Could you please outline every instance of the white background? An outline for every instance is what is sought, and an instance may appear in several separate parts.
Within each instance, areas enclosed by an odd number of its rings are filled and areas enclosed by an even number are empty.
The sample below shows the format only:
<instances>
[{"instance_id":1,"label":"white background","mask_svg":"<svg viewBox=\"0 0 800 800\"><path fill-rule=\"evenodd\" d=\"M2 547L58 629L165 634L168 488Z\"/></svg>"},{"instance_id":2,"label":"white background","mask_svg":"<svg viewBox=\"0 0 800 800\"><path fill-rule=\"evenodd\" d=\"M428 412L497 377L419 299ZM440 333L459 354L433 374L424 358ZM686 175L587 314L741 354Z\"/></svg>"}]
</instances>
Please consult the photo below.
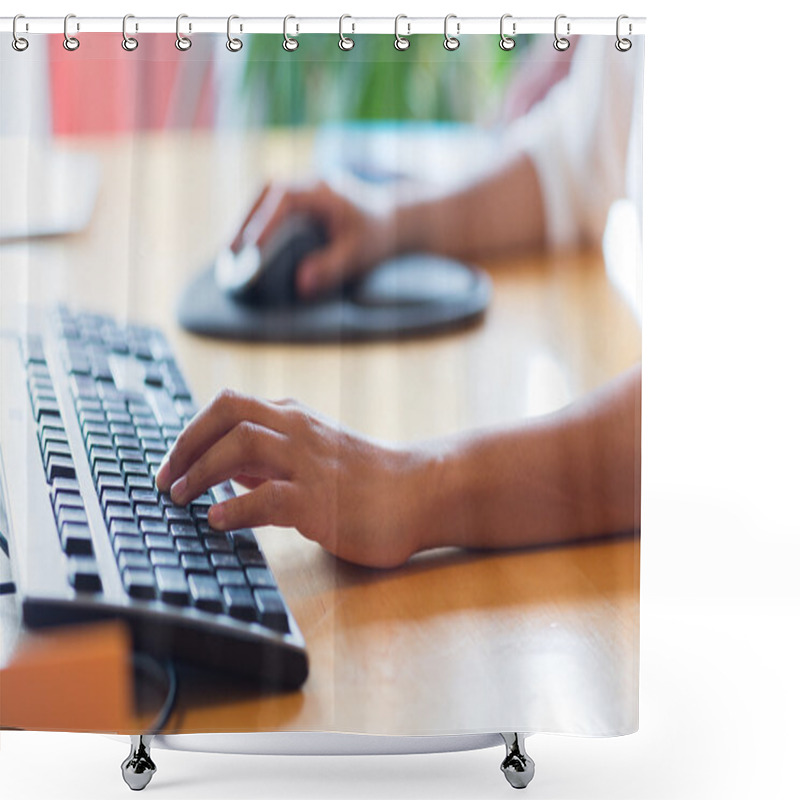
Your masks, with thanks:
<instances>
[{"instance_id":1,"label":"white background","mask_svg":"<svg viewBox=\"0 0 800 800\"><path fill-rule=\"evenodd\" d=\"M800 556L797 492L799 299L797 74L798 6L784 3L609 2L529 3L510 0L501 8L484 0L403 0L402 4L347 0L347 6L308 0L275 3L139 2L135 5L85 0L79 5L29 0L3 14L172 15L183 12L201 15L420 15L615 16L620 13L648 16L645 82L645 232L641 700L640 733L614 741L535 736L528 743L538 769L527 795L538 798L778 799L798 796L800 588L797 578ZM146 793L154 798L508 798L512 792L498 771L501 749L473 753L405 757L288 758L156 753L159 772ZM105 738L64 734L1 733L0 792L4 798L127 798L118 767L128 748Z\"/></svg>"}]
</instances>

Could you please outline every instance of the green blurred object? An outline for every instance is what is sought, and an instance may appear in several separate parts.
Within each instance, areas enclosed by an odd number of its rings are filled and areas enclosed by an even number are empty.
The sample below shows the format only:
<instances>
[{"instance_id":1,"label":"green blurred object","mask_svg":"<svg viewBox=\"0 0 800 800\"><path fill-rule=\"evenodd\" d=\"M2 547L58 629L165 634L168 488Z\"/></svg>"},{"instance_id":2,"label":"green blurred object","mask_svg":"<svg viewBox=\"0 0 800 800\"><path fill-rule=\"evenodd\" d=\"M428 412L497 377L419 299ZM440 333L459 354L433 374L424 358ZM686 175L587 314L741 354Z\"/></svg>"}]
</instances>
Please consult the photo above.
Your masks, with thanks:
<instances>
[{"instance_id":1,"label":"green blurred object","mask_svg":"<svg viewBox=\"0 0 800 800\"><path fill-rule=\"evenodd\" d=\"M472 122L486 118L499 105L501 92L521 52L527 49L534 37L518 37L515 50L505 52L498 47L496 37L483 36L463 37L457 51L445 51L441 36L425 35L411 36L411 47L401 52L394 49L394 36L378 35L355 36L355 47L346 53L338 47L339 35L312 34L300 37L300 46L293 53L282 49L282 35L248 35L243 49L246 56L242 94L248 110L245 122L252 125L292 126L356 120L427 120Z\"/></svg>"}]
</instances>

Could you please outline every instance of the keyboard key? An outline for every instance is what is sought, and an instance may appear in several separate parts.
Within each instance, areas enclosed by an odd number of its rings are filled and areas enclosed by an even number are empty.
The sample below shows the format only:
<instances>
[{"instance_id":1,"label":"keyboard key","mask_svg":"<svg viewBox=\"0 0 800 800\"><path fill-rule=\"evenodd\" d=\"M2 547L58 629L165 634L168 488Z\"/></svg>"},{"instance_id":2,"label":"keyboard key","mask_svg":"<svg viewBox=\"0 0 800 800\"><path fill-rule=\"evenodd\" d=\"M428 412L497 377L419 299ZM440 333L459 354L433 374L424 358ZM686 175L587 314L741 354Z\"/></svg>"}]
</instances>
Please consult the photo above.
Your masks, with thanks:
<instances>
[{"instance_id":1,"label":"keyboard key","mask_svg":"<svg viewBox=\"0 0 800 800\"><path fill-rule=\"evenodd\" d=\"M86 556L72 556L68 561L68 579L71 586L77 591L83 591L96 593L102 590L102 584L96 560L92 557Z\"/></svg>"},{"instance_id":2,"label":"keyboard key","mask_svg":"<svg viewBox=\"0 0 800 800\"><path fill-rule=\"evenodd\" d=\"M152 425L138 425L135 432L141 441L149 440L162 442L164 441L160 429Z\"/></svg>"},{"instance_id":3,"label":"keyboard key","mask_svg":"<svg viewBox=\"0 0 800 800\"><path fill-rule=\"evenodd\" d=\"M105 436L109 433L107 425L105 423L95 422L88 422L81 425L84 436L87 436L93 434Z\"/></svg>"},{"instance_id":4,"label":"keyboard key","mask_svg":"<svg viewBox=\"0 0 800 800\"><path fill-rule=\"evenodd\" d=\"M265 589L261 588L255 590L254 594L258 615L259 622L266 627L285 633L289 633L290 629L287 614L282 600L278 592L273 589Z\"/></svg>"},{"instance_id":5,"label":"keyboard key","mask_svg":"<svg viewBox=\"0 0 800 800\"><path fill-rule=\"evenodd\" d=\"M57 401L42 398L34 401L33 406L34 416L37 421L42 421L42 416L45 415L52 417L60 418L60 409Z\"/></svg>"},{"instance_id":6,"label":"keyboard key","mask_svg":"<svg viewBox=\"0 0 800 800\"><path fill-rule=\"evenodd\" d=\"M247 585L244 572L240 569L218 569L216 573L217 580L221 586L245 586Z\"/></svg>"},{"instance_id":7,"label":"keyboard key","mask_svg":"<svg viewBox=\"0 0 800 800\"><path fill-rule=\"evenodd\" d=\"M62 508L67 508L84 509L83 497L77 492L57 491L53 493L52 499L54 511L57 515Z\"/></svg>"},{"instance_id":8,"label":"keyboard key","mask_svg":"<svg viewBox=\"0 0 800 800\"><path fill-rule=\"evenodd\" d=\"M119 464L109 461L98 461L92 466L92 470L95 477L95 481L97 481L101 475L110 475L120 477L122 474Z\"/></svg>"},{"instance_id":9,"label":"keyboard key","mask_svg":"<svg viewBox=\"0 0 800 800\"><path fill-rule=\"evenodd\" d=\"M145 534L144 539L146 548L150 551L159 549L164 550L174 550L174 540L169 536L154 534Z\"/></svg>"},{"instance_id":10,"label":"keyboard key","mask_svg":"<svg viewBox=\"0 0 800 800\"><path fill-rule=\"evenodd\" d=\"M117 561L120 571L127 569L151 569L151 562L146 553L123 550L120 554Z\"/></svg>"},{"instance_id":11,"label":"keyboard key","mask_svg":"<svg viewBox=\"0 0 800 800\"><path fill-rule=\"evenodd\" d=\"M160 371L158 363L151 363L146 366L145 382L146 384L158 387L162 386L163 382L163 377Z\"/></svg>"},{"instance_id":12,"label":"keyboard key","mask_svg":"<svg viewBox=\"0 0 800 800\"><path fill-rule=\"evenodd\" d=\"M230 615L236 618L246 621L252 621L256 619L257 611L254 599L251 591L248 587L230 586L225 586L222 590L225 603Z\"/></svg>"},{"instance_id":13,"label":"keyboard key","mask_svg":"<svg viewBox=\"0 0 800 800\"><path fill-rule=\"evenodd\" d=\"M203 542L206 548L210 552L233 552L233 546L224 534L214 535L216 534L209 534L203 537Z\"/></svg>"},{"instance_id":14,"label":"keyboard key","mask_svg":"<svg viewBox=\"0 0 800 800\"><path fill-rule=\"evenodd\" d=\"M59 529L62 529L65 525L70 524L84 526L88 526L88 520L84 508L80 507L65 506L59 509L57 513L57 520Z\"/></svg>"},{"instance_id":15,"label":"keyboard key","mask_svg":"<svg viewBox=\"0 0 800 800\"><path fill-rule=\"evenodd\" d=\"M150 560L154 566L161 566L176 567L180 566L180 559L179 554L172 550L160 549L154 549L149 552Z\"/></svg>"},{"instance_id":16,"label":"keyboard key","mask_svg":"<svg viewBox=\"0 0 800 800\"><path fill-rule=\"evenodd\" d=\"M119 435L136 438L136 429L131 425L114 422L109 425L109 432L113 435Z\"/></svg>"},{"instance_id":17,"label":"keyboard key","mask_svg":"<svg viewBox=\"0 0 800 800\"><path fill-rule=\"evenodd\" d=\"M93 464L99 460L106 461L117 462L117 456L115 451L113 448L103 447L98 447L94 446L89 449L89 456L90 460Z\"/></svg>"},{"instance_id":18,"label":"keyboard key","mask_svg":"<svg viewBox=\"0 0 800 800\"><path fill-rule=\"evenodd\" d=\"M52 456L48 459L46 467L48 483L52 483L57 478L75 478L76 475L74 463L71 457L59 456Z\"/></svg>"},{"instance_id":19,"label":"keyboard key","mask_svg":"<svg viewBox=\"0 0 800 800\"><path fill-rule=\"evenodd\" d=\"M166 518L170 523L175 522L192 524L193 519L190 512L186 508L172 506L165 508L165 514Z\"/></svg>"},{"instance_id":20,"label":"keyboard key","mask_svg":"<svg viewBox=\"0 0 800 800\"><path fill-rule=\"evenodd\" d=\"M50 487L53 492L80 492L81 486L75 478L56 478L52 483L51 487Z\"/></svg>"},{"instance_id":21,"label":"keyboard key","mask_svg":"<svg viewBox=\"0 0 800 800\"><path fill-rule=\"evenodd\" d=\"M205 555L193 554L184 554L180 556L180 562L182 567L187 574L194 573L199 573L212 574L212 569L209 560Z\"/></svg>"},{"instance_id":22,"label":"keyboard key","mask_svg":"<svg viewBox=\"0 0 800 800\"><path fill-rule=\"evenodd\" d=\"M131 535L118 534L113 537L112 544L115 554L119 557L122 551L126 551L146 553L144 541L142 537Z\"/></svg>"},{"instance_id":23,"label":"keyboard key","mask_svg":"<svg viewBox=\"0 0 800 800\"><path fill-rule=\"evenodd\" d=\"M145 519L139 522L139 528L143 534L150 534L167 535L169 531L166 523L162 521Z\"/></svg>"},{"instance_id":24,"label":"keyboard key","mask_svg":"<svg viewBox=\"0 0 800 800\"><path fill-rule=\"evenodd\" d=\"M93 551L93 545L90 530L87 524L75 523L67 522L60 526L60 538L63 551L68 555L90 555Z\"/></svg>"},{"instance_id":25,"label":"keyboard key","mask_svg":"<svg viewBox=\"0 0 800 800\"><path fill-rule=\"evenodd\" d=\"M159 521L163 521L163 511L160 506L147 503L135 503L135 512L139 522L146 520Z\"/></svg>"},{"instance_id":26,"label":"keyboard key","mask_svg":"<svg viewBox=\"0 0 800 800\"><path fill-rule=\"evenodd\" d=\"M182 554L196 554L201 555L205 553L202 543L196 539L179 538L175 540L175 546L177 551Z\"/></svg>"},{"instance_id":27,"label":"keyboard key","mask_svg":"<svg viewBox=\"0 0 800 800\"><path fill-rule=\"evenodd\" d=\"M122 570L122 580L124 589L130 596L135 598L150 599L154 598L156 594L155 578L151 569L134 568Z\"/></svg>"},{"instance_id":28,"label":"keyboard key","mask_svg":"<svg viewBox=\"0 0 800 800\"><path fill-rule=\"evenodd\" d=\"M101 401L96 398L84 398L80 397L75 400L75 406L77 411L90 411L101 412L103 408Z\"/></svg>"},{"instance_id":29,"label":"keyboard key","mask_svg":"<svg viewBox=\"0 0 800 800\"><path fill-rule=\"evenodd\" d=\"M215 568L241 569L241 565L236 555L228 553L212 553L210 557L211 563Z\"/></svg>"},{"instance_id":30,"label":"keyboard key","mask_svg":"<svg viewBox=\"0 0 800 800\"><path fill-rule=\"evenodd\" d=\"M125 483L121 476L102 474L96 479L96 485L98 492L102 494L106 490L115 490L124 491L125 487Z\"/></svg>"},{"instance_id":31,"label":"keyboard key","mask_svg":"<svg viewBox=\"0 0 800 800\"><path fill-rule=\"evenodd\" d=\"M105 514L106 520L109 525L115 520L121 520L133 522L135 521L134 511L130 507L117 504L110 504L105 510Z\"/></svg>"},{"instance_id":32,"label":"keyboard key","mask_svg":"<svg viewBox=\"0 0 800 800\"><path fill-rule=\"evenodd\" d=\"M145 477L149 476L149 470L144 464L140 462L127 460L122 462L121 466L123 474L127 476L138 475Z\"/></svg>"},{"instance_id":33,"label":"keyboard key","mask_svg":"<svg viewBox=\"0 0 800 800\"><path fill-rule=\"evenodd\" d=\"M111 449L113 445L111 437L104 435L96 434L92 433L87 436L85 442L90 453L93 447Z\"/></svg>"},{"instance_id":34,"label":"keyboard key","mask_svg":"<svg viewBox=\"0 0 800 800\"><path fill-rule=\"evenodd\" d=\"M162 599L165 602L178 605L186 605L189 600L189 592L187 579L184 573L180 568L168 567L155 567L155 577L157 586Z\"/></svg>"},{"instance_id":35,"label":"keyboard key","mask_svg":"<svg viewBox=\"0 0 800 800\"><path fill-rule=\"evenodd\" d=\"M44 352L44 348L41 336L33 334L22 337L20 340L23 362L27 364L46 364Z\"/></svg>"},{"instance_id":36,"label":"keyboard key","mask_svg":"<svg viewBox=\"0 0 800 800\"><path fill-rule=\"evenodd\" d=\"M118 535L122 535L133 536L139 539L141 538L139 530L135 522L120 520L112 520L109 526L109 532L111 537L114 538Z\"/></svg>"},{"instance_id":37,"label":"keyboard key","mask_svg":"<svg viewBox=\"0 0 800 800\"><path fill-rule=\"evenodd\" d=\"M155 452L151 451L144 454L144 461L148 466L152 466L159 467L163 460L163 458L166 453L166 451Z\"/></svg>"},{"instance_id":38,"label":"keyboard key","mask_svg":"<svg viewBox=\"0 0 800 800\"><path fill-rule=\"evenodd\" d=\"M42 426L39 431L39 436L41 448L44 452L46 445L50 442L68 444L68 438L65 429L61 428L55 428L51 426Z\"/></svg>"},{"instance_id":39,"label":"keyboard key","mask_svg":"<svg viewBox=\"0 0 800 800\"><path fill-rule=\"evenodd\" d=\"M223 610L223 599L221 590L214 576L202 574L190 574L188 577L188 583L189 589L194 605L198 608L212 612L218 613Z\"/></svg>"},{"instance_id":40,"label":"keyboard key","mask_svg":"<svg viewBox=\"0 0 800 800\"><path fill-rule=\"evenodd\" d=\"M159 494L154 490L135 489L131 493L130 498L133 503L143 503L155 505L159 505Z\"/></svg>"},{"instance_id":41,"label":"keyboard key","mask_svg":"<svg viewBox=\"0 0 800 800\"><path fill-rule=\"evenodd\" d=\"M127 461L134 461L143 462L144 458L142 454L138 449L126 448L121 447L117 449L117 454L120 460Z\"/></svg>"},{"instance_id":42,"label":"keyboard key","mask_svg":"<svg viewBox=\"0 0 800 800\"><path fill-rule=\"evenodd\" d=\"M139 445L139 441L137 437L133 436L115 434L113 437L113 445L120 448L127 448L138 449Z\"/></svg>"},{"instance_id":43,"label":"keyboard key","mask_svg":"<svg viewBox=\"0 0 800 800\"><path fill-rule=\"evenodd\" d=\"M110 504L117 504L129 507L130 503L127 493L122 489L109 489L111 488L101 490L101 501L104 511Z\"/></svg>"},{"instance_id":44,"label":"keyboard key","mask_svg":"<svg viewBox=\"0 0 800 800\"><path fill-rule=\"evenodd\" d=\"M105 430L106 415L101 411L85 409L78 412L78 417L81 424L85 431L85 426L89 423L94 423L102 425Z\"/></svg>"},{"instance_id":45,"label":"keyboard key","mask_svg":"<svg viewBox=\"0 0 800 800\"><path fill-rule=\"evenodd\" d=\"M169 524L169 529L172 536L177 538L181 537L183 538L198 539L198 534L194 525L180 522L173 522Z\"/></svg>"},{"instance_id":46,"label":"keyboard key","mask_svg":"<svg viewBox=\"0 0 800 800\"><path fill-rule=\"evenodd\" d=\"M151 393L154 403L154 410L160 426L177 428L179 431L182 427L182 421L175 409L172 398L167 391L155 389Z\"/></svg>"},{"instance_id":47,"label":"keyboard key","mask_svg":"<svg viewBox=\"0 0 800 800\"><path fill-rule=\"evenodd\" d=\"M264 567L248 567L245 571L248 582L255 588L262 588L277 589L277 585L274 576L270 570Z\"/></svg>"},{"instance_id":48,"label":"keyboard key","mask_svg":"<svg viewBox=\"0 0 800 800\"><path fill-rule=\"evenodd\" d=\"M60 442L48 441L44 447L43 456L44 463L47 463L48 459L53 456L58 456L71 457L71 449L67 442Z\"/></svg>"},{"instance_id":49,"label":"keyboard key","mask_svg":"<svg viewBox=\"0 0 800 800\"><path fill-rule=\"evenodd\" d=\"M125 483L129 491L132 491L138 489L154 489L154 483L151 477L133 474L126 476Z\"/></svg>"},{"instance_id":50,"label":"keyboard key","mask_svg":"<svg viewBox=\"0 0 800 800\"><path fill-rule=\"evenodd\" d=\"M251 549L258 549L258 542L256 537L252 530L246 529L237 529L229 532L229 537L236 550Z\"/></svg>"},{"instance_id":51,"label":"keyboard key","mask_svg":"<svg viewBox=\"0 0 800 800\"><path fill-rule=\"evenodd\" d=\"M248 549L246 550L242 550L237 553L239 559L243 566L247 567L250 566L256 567L261 566L265 566L266 562L262 553L258 550L252 550Z\"/></svg>"}]
</instances>

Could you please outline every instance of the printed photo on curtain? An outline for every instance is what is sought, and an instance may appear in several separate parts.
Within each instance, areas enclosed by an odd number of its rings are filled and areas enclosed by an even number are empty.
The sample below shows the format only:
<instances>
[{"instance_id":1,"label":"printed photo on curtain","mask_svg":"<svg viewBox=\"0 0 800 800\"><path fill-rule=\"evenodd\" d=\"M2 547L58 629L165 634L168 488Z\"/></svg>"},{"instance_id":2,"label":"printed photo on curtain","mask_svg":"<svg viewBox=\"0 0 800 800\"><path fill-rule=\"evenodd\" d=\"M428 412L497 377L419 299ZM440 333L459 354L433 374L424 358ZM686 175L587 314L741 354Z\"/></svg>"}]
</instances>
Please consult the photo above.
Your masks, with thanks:
<instances>
[{"instance_id":1,"label":"printed photo on curtain","mask_svg":"<svg viewBox=\"0 0 800 800\"><path fill-rule=\"evenodd\" d=\"M641 120L644 38L603 35L541 34L461 35L453 18L440 35L416 35L398 18L394 35L361 35L343 18L339 34L304 34L287 18L284 35L243 33L233 17L225 33L197 33L179 18L176 33L138 33L131 18L121 34L79 32L67 19L64 34L4 34L0 43L0 541L1 549L0 726L28 729L145 734L144 750L154 734L316 732L413 737L514 731L614 737L638 728L641 339Z\"/></svg>"}]
</instances>

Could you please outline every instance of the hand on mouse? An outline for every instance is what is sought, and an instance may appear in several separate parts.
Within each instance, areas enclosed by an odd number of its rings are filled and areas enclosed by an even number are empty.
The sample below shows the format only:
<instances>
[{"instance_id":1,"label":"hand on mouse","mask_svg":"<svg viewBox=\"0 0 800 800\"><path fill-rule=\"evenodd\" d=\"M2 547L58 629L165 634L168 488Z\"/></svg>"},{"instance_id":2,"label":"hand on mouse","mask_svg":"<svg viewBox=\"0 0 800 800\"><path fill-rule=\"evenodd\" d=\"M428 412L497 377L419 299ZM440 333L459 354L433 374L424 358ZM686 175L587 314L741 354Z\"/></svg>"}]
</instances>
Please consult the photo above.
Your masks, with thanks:
<instances>
[{"instance_id":1,"label":"hand on mouse","mask_svg":"<svg viewBox=\"0 0 800 800\"><path fill-rule=\"evenodd\" d=\"M436 463L421 450L401 450L355 434L294 401L265 402L224 390L189 423L158 471L157 486L162 491L170 491L174 502L184 505L223 480L234 479L250 492L211 507L209 514L210 526L223 530L271 524L298 528L300 533L346 561L374 567L394 567L403 563L422 546L416 539L421 528L417 520L431 486L430 471Z\"/></svg>"},{"instance_id":2,"label":"hand on mouse","mask_svg":"<svg viewBox=\"0 0 800 800\"><path fill-rule=\"evenodd\" d=\"M236 251L244 244L264 244L288 215L299 213L314 216L322 222L327 231L329 242L327 246L312 253L300 264L297 274L297 291L302 296L311 296L336 286L349 278L366 271L394 252L395 233L391 215L388 211L376 212L361 207L322 181L308 188L272 183L264 187L230 246Z\"/></svg>"}]
</instances>

